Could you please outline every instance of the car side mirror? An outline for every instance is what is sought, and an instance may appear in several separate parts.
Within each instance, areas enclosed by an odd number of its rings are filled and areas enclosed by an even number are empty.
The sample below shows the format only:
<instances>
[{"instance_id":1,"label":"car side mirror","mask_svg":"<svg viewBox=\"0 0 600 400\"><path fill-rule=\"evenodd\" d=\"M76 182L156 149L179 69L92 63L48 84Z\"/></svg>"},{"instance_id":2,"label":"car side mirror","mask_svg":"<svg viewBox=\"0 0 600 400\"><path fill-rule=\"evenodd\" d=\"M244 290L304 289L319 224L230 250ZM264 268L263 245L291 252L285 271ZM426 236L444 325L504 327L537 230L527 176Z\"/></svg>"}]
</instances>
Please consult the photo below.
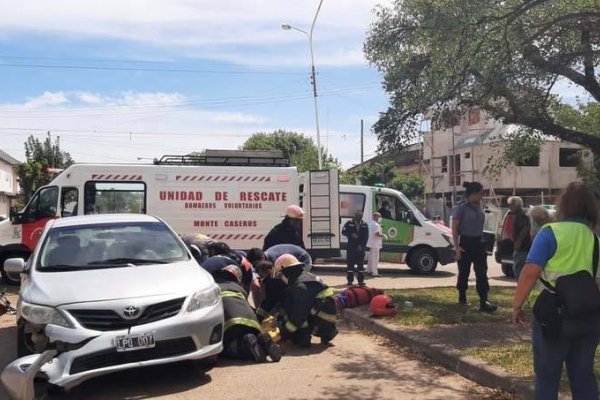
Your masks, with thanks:
<instances>
[{"instance_id":1,"label":"car side mirror","mask_svg":"<svg viewBox=\"0 0 600 400\"><path fill-rule=\"evenodd\" d=\"M25 260L21 258L10 258L12 259L7 259L4 263L4 271L9 274L14 274L16 275L21 273L24 272L25 268Z\"/></svg>"}]
</instances>

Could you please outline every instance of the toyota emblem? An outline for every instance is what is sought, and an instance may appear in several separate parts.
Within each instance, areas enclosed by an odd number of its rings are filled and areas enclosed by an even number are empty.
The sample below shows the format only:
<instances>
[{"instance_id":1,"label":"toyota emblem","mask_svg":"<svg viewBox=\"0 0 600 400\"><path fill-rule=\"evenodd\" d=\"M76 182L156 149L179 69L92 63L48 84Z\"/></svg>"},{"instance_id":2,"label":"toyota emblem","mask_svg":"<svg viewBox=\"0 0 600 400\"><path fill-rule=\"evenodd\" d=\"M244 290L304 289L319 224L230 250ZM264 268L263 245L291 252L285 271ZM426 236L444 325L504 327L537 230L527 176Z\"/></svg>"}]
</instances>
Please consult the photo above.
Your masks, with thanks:
<instances>
[{"instance_id":1,"label":"toyota emblem","mask_svg":"<svg viewBox=\"0 0 600 400\"><path fill-rule=\"evenodd\" d=\"M123 311L125 318L132 319L136 317L139 313L139 308L134 306L127 306Z\"/></svg>"}]
</instances>

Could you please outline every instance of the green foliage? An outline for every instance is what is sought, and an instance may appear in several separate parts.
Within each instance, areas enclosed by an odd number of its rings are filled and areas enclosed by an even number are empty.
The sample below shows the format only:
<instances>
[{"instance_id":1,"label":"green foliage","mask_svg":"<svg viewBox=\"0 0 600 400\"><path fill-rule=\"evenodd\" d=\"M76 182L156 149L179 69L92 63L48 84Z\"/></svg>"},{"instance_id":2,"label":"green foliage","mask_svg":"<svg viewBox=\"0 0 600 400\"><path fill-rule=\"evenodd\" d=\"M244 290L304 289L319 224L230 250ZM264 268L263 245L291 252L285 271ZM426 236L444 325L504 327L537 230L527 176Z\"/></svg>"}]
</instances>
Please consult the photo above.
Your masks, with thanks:
<instances>
[{"instance_id":1,"label":"green foliage","mask_svg":"<svg viewBox=\"0 0 600 400\"><path fill-rule=\"evenodd\" d=\"M500 137L494 138L491 146L493 153L483 171L483 174L492 178L498 178L507 168L518 166L535 157L539 157L540 152L544 139L543 135L531 129L523 128L511 134Z\"/></svg>"},{"instance_id":2,"label":"green foliage","mask_svg":"<svg viewBox=\"0 0 600 400\"><path fill-rule=\"evenodd\" d=\"M25 143L25 151L26 161L19 166L18 172L20 181L21 195L23 202L27 202L39 187L43 186L49 183L55 175L48 172L47 169L52 168L64 169L73 164L73 160L68 152L61 151L60 146L60 138L58 137L53 141L49 132L44 142L30 135Z\"/></svg>"},{"instance_id":3,"label":"green foliage","mask_svg":"<svg viewBox=\"0 0 600 400\"><path fill-rule=\"evenodd\" d=\"M354 182L358 181L361 185L370 186L381 183L387 186L394 178L394 164L391 162L380 162L376 163L365 165L353 174Z\"/></svg>"},{"instance_id":4,"label":"green foliage","mask_svg":"<svg viewBox=\"0 0 600 400\"><path fill-rule=\"evenodd\" d=\"M597 0L452 0L395 0L392 6L378 8L365 47L366 57L384 74L384 85L390 97L390 107L381 116L374 128L383 149L397 148L411 141L418 133L418 122L424 112L431 112L436 121L445 110L459 111L478 104L492 117L507 123L518 124L561 139L586 146L600 156L600 135L598 130L587 130L584 126L569 124L558 116L566 103L555 91L556 83L568 83L586 93L596 104L600 99L600 85L596 72L600 63L600 8Z\"/></svg>"},{"instance_id":5,"label":"green foliage","mask_svg":"<svg viewBox=\"0 0 600 400\"><path fill-rule=\"evenodd\" d=\"M410 199L418 199L422 197L425 189L425 181L423 177L415 173L410 173L412 174L399 175L394 178L391 183L392 188L402 192L406 196Z\"/></svg>"},{"instance_id":6,"label":"green foliage","mask_svg":"<svg viewBox=\"0 0 600 400\"><path fill-rule=\"evenodd\" d=\"M260 132L255 134L245 141L241 148L243 150L281 150L285 158L289 158L292 165L297 167L300 172L311 170L318 169L318 158L317 147L311 138L309 138L300 133L283 130L277 130L271 133ZM322 148L321 152L323 168L326 169L334 168L340 170L341 166L339 162Z\"/></svg>"}]
</instances>

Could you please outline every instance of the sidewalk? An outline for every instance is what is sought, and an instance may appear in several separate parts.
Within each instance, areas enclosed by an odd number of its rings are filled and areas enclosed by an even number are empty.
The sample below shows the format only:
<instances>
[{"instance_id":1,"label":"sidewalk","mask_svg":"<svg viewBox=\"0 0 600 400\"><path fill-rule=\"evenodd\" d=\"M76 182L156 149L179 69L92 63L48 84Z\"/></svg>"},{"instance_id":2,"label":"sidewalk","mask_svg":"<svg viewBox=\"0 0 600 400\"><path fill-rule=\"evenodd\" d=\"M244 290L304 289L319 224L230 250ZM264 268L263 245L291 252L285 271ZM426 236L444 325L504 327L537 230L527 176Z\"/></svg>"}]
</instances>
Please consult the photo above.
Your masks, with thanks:
<instances>
[{"instance_id":1,"label":"sidewalk","mask_svg":"<svg viewBox=\"0 0 600 400\"><path fill-rule=\"evenodd\" d=\"M508 373L500 368L489 365L482 361L466 355L469 350L479 348L486 347L499 343L521 343L530 341L528 329L517 330L506 323L450 325L441 325L409 327L400 326L386 320L370 318L366 307L352 309L346 309L343 314L344 318L360 328L387 338L418 353L424 354L434 362L443 366L477 383L488 387L500 389L513 394L518 398L529 399L533 397L533 385L531 381L515 374Z\"/></svg>"}]
</instances>

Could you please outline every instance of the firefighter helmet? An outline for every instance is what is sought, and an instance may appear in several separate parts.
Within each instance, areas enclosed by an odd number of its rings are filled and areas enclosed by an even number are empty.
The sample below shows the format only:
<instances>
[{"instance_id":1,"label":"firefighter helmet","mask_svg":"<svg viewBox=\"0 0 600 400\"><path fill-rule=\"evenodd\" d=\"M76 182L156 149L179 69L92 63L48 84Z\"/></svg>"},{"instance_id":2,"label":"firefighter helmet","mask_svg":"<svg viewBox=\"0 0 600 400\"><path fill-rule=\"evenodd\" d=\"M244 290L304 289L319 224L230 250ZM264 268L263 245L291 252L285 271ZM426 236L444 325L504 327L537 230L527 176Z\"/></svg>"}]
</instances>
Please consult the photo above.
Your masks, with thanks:
<instances>
[{"instance_id":1,"label":"firefighter helmet","mask_svg":"<svg viewBox=\"0 0 600 400\"><path fill-rule=\"evenodd\" d=\"M227 273L234 277L236 282L240 283L242 279L242 271L240 267L234 264L231 264L226 266L221 269L222 273Z\"/></svg>"},{"instance_id":2,"label":"firefighter helmet","mask_svg":"<svg viewBox=\"0 0 600 400\"><path fill-rule=\"evenodd\" d=\"M290 254L284 254L277 258L274 264L273 271L273 275L272 273L273 278L281 278L282 273L284 269L296 266L304 266L304 264L299 261L296 257Z\"/></svg>"},{"instance_id":3,"label":"firefighter helmet","mask_svg":"<svg viewBox=\"0 0 600 400\"><path fill-rule=\"evenodd\" d=\"M301 207L300 207L296 205L291 205L287 207L286 212L286 216L290 218L297 219L303 219L304 215L304 212Z\"/></svg>"},{"instance_id":4,"label":"firefighter helmet","mask_svg":"<svg viewBox=\"0 0 600 400\"><path fill-rule=\"evenodd\" d=\"M373 316L393 316L397 314L397 310L395 306L391 297L386 295L377 295L371 300L369 308Z\"/></svg>"}]
</instances>

